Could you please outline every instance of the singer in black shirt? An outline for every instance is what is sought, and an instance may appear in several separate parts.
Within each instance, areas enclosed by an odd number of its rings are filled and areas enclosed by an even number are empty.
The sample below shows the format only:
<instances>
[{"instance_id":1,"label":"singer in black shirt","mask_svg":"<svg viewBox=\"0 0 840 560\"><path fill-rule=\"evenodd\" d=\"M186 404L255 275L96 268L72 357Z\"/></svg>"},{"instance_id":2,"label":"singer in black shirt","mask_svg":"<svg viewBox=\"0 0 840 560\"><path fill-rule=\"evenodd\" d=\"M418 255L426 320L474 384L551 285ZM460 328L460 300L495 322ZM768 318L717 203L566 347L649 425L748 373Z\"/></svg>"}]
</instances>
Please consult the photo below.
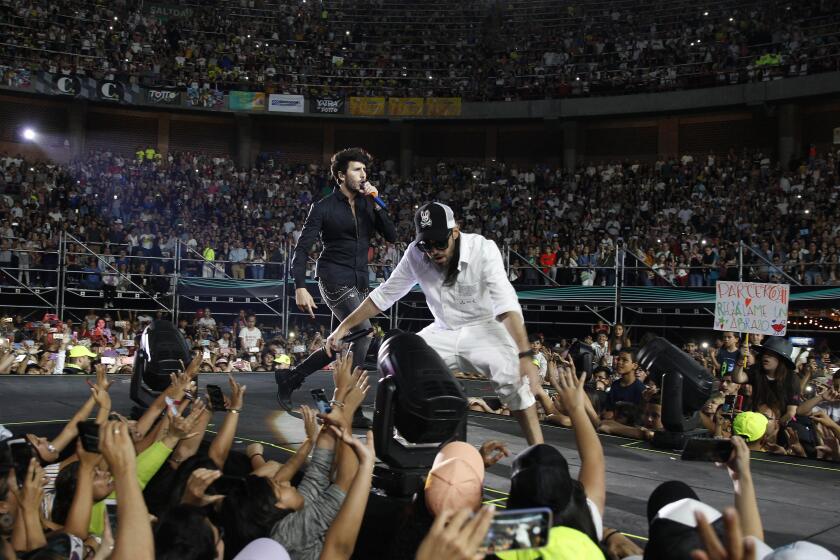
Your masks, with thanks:
<instances>
[{"instance_id":1,"label":"singer in black shirt","mask_svg":"<svg viewBox=\"0 0 840 560\"><path fill-rule=\"evenodd\" d=\"M314 318L315 302L306 287L306 267L309 251L319 237L324 247L316 263L316 275L322 299L340 322L367 298L368 286L368 251L372 234L377 230L388 242L395 242L397 237L396 229L385 209L375 202L376 190L367 180L367 167L371 161L371 155L361 148L349 148L332 155L331 171L337 185L333 193L312 204L292 257L291 269L296 289L295 293L297 306ZM321 369L332 360L322 349L311 355L293 370L278 370L275 375L278 386L278 399L284 408L291 408L290 394L301 385L306 376ZM363 364L371 339L365 336L351 343L354 367ZM354 427L362 427L366 422L363 417L354 419ZM355 330L371 328L367 321Z\"/></svg>"}]
</instances>

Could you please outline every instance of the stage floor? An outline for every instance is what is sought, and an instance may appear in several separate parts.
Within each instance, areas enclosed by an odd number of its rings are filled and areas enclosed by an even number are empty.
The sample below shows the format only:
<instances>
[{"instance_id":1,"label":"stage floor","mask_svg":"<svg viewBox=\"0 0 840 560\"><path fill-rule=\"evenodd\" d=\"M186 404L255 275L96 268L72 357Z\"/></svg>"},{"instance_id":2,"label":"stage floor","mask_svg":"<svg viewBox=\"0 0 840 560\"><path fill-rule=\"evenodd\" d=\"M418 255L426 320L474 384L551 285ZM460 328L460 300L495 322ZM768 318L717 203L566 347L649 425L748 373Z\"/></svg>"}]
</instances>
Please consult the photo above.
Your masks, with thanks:
<instances>
[{"instance_id":1,"label":"stage floor","mask_svg":"<svg viewBox=\"0 0 840 560\"><path fill-rule=\"evenodd\" d=\"M753 453L752 468L768 545L777 546L797 540L807 540L823 545L835 552L840 551L840 463L780 458ZM647 535L646 506L648 495L664 480L679 479L692 486L703 501L719 509L733 504L732 485L724 469L705 463L681 461L677 455L652 449L644 443L619 437L602 435L607 467L607 497L604 525L617 528L643 543ZM89 393L84 376L1 376L0 381L0 421L16 434L30 432L47 435L56 430L57 423L69 419ZM302 421L278 408L274 397L275 387L272 374L255 373L236 376L248 387L235 449L243 449L250 442L258 441L265 445L268 456L281 460L303 439ZM516 422L508 417L471 412L468 422L468 442L477 445L491 438L505 441L514 455L526 447ZM511 456L489 469L485 480L486 498L504 506L512 460ZM564 454L575 476L580 463L571 429L543 425L545 440ZM130 410L128 377L116 375L111 392L115 410L126 413ZM308 403L309 388L332 387L331 376L325 371L312 375L295 395L297 402ZM463 384L470 396L491 395L488 382L464 380ZM225 376L205 374L200 377L200 386L210 382L227 387ZM364 407L366 415L371 418L375 387L374 382Z\"/></svg>"}]
</instances>

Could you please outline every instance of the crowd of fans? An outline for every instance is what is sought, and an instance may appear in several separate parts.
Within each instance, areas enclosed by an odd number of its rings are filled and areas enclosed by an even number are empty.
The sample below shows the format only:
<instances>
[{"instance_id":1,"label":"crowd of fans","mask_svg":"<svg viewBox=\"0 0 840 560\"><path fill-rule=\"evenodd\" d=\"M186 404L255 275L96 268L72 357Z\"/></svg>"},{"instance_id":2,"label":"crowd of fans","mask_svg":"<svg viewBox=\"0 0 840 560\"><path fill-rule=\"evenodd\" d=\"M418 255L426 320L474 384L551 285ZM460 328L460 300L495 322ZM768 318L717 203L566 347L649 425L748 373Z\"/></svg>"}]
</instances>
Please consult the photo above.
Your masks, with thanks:
<instances>
[{"instance_id":1,"label":"crowd of fans","mask_svg":"<svg viewBox=\"0 0 840 560\"><path fill-rule=\"evenodd\" d=\"M722 332L711 344L688 340L681 347L716 379L716 389L700 412L700 425L714 437L729 437L733 434L746 435L752 449L778 454L840 461L840 368L829 347L795 348L784 339L751 335L749 339L732 332ZM652 441L656 432L663 431L661 394L657 381L638 364L635 345L622 324L612 327L600 322L581 341L592 348L592 374L587 380L588 403L586 409L588 418L599 432ZM569 351L575 352L567 339L549 345L541 334L530 337L543 384L549 397L559 392L557 377L565 368L576 368ZM538 399L540 419L568 428L572 423L561 402L555 397L547 402ZM508 411L493 399L471 398L470 407L473 411L508 415Z\"/></svg>"},{"instance_id":2,"label":"crowd of fans","mask_svg":"<svg viewBox=\"0 0 840 560\"><path fill-rule=\"evenodd\" d=\"M182 373L172 375L170 386L146 409L130 420L113 410L105 364L95 365L91 394L57 436L50 438L0 429L0 558L228 559L349 558L355 553L368 557L473 560L492 522L493 506L481 506L485 469L512 455L503 442L487 441L478 449L461 441L442 446L421 491L392 520L367 515L375 456L372 431L363 441L350 434L349 424L368 391L367 375L346 356L333 363L334 407L321 415L304 405L300 410L306 438L284 464L266 458L263 444L249 444L243 453L235 443L240 416L247 405L246 386L229 375L229 394L222 403L200 395L195 379L204 362L200 350ZM801 541L781 549L788 556L775 556L766 544L750 469L750 453L763 452L840 459L840 374L830 375L830 388L822 384L832 367L828 355L808 356L802 377L783 338L747 347L725 332L717 350L695 358L712 361L725 376L704 410L704 423L715 437L731 440L733 450L726 465L733 481L734 509L721 513L700 502L696 493L681 481L667 481L655 489L648 501L649 540L645 551L618 530L608 526L605 456L596 431L652 439L662 430L658 389L638 366L629 331L598 324L589 337L601 364L591 376L578 374L566 343L550 348L536 335L531 343L554 395L548 420L572 428L581 462L577 479L572 478L566 459L552 446L541 444L525 449L513 459L508 509L547 507L554 513L549 535L511 535L510 541L527 541L544 558L699 558L692 550L705 549L712 558L739 558L758 549L761 558L837 558L820 546ZM819 383L812 398L798 401L787 388L810 382ZM483 549L493 558L519 558L501 550ZM31 460L21 461L20 445L33 455ZM70 335L62 322L54 330ZM495 535L496 546L507 541ZM108 508L116 501L115 516Z\"/></svg>"},{"instance_id":3,"label":"crowd of fans","mask_svg":"<svg viewBox=\"0 0 840 560\"><path fill-rule=\"evenodd\" d=\"M743 252L743 279L811 285L838 283L840 242L838 152L819 154L812 148L807 158L789 170L758 151L661 158L654 163L622 162L583 165L571 173L545 165L522 169L499 162L486 165L446 164L424 167L405 180L394 173L394 161L383 162L372 172L398 229L398 244L375 240L369 251L371 281L387 278L412 236L412 218L417 205L436 199L458 209L462 230L481 233L509 251L511 281L524 284L613 285L619 276L624 285L709 286L719 279L738 280ZM131 157L97 151L67 165L29 162L14 155L0 159L0 284L56 285L60 232L68 233L64 263L67 285L103 291L105 307L113 307L116 291L140 291L161 296L171 293L176 254L180 256L180 276L282 279L286 258L298 238L310 204L333 189L326 167L313 164L282 164L265 153L251 170L239 169L228 159L188 153L161 155L148 148ZM313 279L317 245L306 270Z\"/></svg>"},{"instance_id":4,"label":"crowd of fans","mask_svg":"<svg viewBox=\"0 0 840 560\"><path fill-rule=\"evenodd\" d=\"M80 321L60 321L55 315L47 313L40 321L28 320L21 315L4 317L0 326L0 374L52 375L92 373L95 362L103 364L107 373L131 373L143 330L155 320L172 320L170 315L162 311L155 313L89 310ZM185 313L175 322L191 348L201 355L200 371L208 373L263 372L287 369L321 346L328 333L325 326L301 321L292 322L288 333L283 333L279 326L270 321L257 322L257 316L243 309L231 322L218 321L209 308L203 308L186 318ZM385 332L377 325L375 335L381 339Z\"/></svg>"},{"instance_id":5,"label":"crowd of fans","mask_svg":"<svg viewBox=\"0 0 840 560\"><path fill-rule=\"evenodd\" d=\"M21 80L20 69L118 79L150 86L189 89L198 99L202 90L254 89L272 92L316 95L458 96L468 100L526 99L668 90L770 80L838 69L840 58L840 4L835 0L781 1L743 3L721 0L700 4L687 1L664 5L642 1L602 3L590 6L563 2L434 3L429 5L379 2L261 1L238 3L224 0L179 6L162 17L141 0L126 0L94 5L74 0L48 1L2 0L0 18L5 38L0 47L0 63L9 80Z\"/></svg>"}]
</instances>

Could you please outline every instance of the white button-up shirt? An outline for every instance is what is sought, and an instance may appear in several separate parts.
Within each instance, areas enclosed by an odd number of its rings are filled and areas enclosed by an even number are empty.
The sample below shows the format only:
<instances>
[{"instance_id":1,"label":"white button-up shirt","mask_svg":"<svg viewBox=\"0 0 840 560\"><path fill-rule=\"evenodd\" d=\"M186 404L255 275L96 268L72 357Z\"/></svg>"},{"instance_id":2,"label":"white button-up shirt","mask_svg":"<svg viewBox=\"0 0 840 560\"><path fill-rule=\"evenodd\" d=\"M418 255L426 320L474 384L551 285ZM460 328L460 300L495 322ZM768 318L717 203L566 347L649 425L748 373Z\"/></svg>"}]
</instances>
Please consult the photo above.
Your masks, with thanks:
<instances>
[{"instance_id":1,"label":"white button-up shirt","mask_svg":"<svg viewBox=\"0 0 840 560\"><path fill-rule=\"evenodd\" d=\"M412 242L387 281L371 292L369 296L378 309L384 311L408 293L418 283L426 298L427 304L435 319L434 325L438 328L452 330L489 321L503 313L513 311L521 314L522 312L515 290L508 280L499 249L495 243L478 234L460 233L459 273L455 284L444 286L445 271L439 269Z\"/></svg>"}]
</instances>

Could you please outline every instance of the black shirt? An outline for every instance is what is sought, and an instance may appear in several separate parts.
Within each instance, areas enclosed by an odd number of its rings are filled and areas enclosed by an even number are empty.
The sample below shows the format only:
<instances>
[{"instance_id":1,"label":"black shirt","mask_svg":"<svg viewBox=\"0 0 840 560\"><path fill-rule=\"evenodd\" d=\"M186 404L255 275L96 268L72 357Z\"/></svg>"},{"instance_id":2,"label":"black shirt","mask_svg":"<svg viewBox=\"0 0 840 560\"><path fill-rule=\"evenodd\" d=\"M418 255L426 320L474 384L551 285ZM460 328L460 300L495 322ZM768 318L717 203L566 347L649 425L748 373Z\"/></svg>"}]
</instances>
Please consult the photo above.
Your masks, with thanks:
<instances>
[{"instance_id":1,"label":"black shirt","mask_svg":"<svg viewBox=\"0 0 840 560\"><path fill-rule=\"evenodd\" d=\"M317 261L316 276L324 282L335 285L354 286L365 292L368 287L368 251L372 234L376 229L388 242L395 242L397 238L395 226L383 208L376 211L374 202L367 196L359 195L355 197L355 219L348 198L336 187L331 194L312 204L300 237L294 250L291 267L296 288L305 287L307 258L312 245L320 237L323 249Z\"/></svg>"}]
</instances>

